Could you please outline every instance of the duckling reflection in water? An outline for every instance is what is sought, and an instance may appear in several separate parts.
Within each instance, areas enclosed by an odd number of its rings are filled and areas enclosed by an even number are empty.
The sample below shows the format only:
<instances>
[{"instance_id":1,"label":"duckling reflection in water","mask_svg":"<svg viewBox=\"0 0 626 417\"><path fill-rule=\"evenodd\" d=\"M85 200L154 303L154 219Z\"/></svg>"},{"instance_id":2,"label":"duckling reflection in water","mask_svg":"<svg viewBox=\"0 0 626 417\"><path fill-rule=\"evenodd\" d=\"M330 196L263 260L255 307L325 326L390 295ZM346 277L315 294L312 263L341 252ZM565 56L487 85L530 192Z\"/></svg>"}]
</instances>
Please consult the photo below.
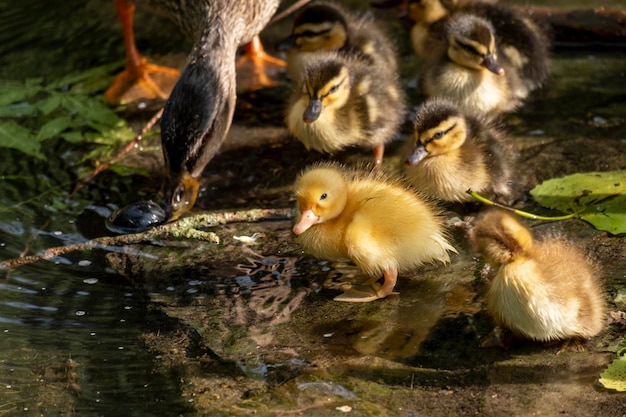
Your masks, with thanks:
<instances>
[{"instance_id":1,"label":"duckling reflection in water","mask_svg":"<svg viewBox=\"0 0 626 417\"><path fill-rule=\"evenodd\" d=\"M297 202L297 220L293 230L305 252L319 258L330 260L350 259L361 270L373 278L366 284L371 284L373 291L362 292L352 289L334 299L341 301L369 302L392 294L399 272L410 270L426 262L440 261L446 263L450 260L448 252L457 252L450 244L437 209L396 180L379 173L365 172L346 168L336 163L320 163L305 169L298 177L295 184L295 191ZM384 280L383 286L374 285L382 273Z\"/></svg>"},{"instance_id":2,"label":"duckling reflection in water","mask_svg":"<svg viewBox=\"0 0 626 417\"><path fill-rule=\"evenodd\" d=\"M414 149L405 161L407 178L419 190L431 197L447 203L466 203L474 200L466 191L470 189L504 204L512 204L519 196L522 183L517 165L518 154L514 146L508 142L505 134L497 123L484 117L475 116L446 99L428 99L417 111L414 124Z\"/></svg>"},{"instance_id":3,"label":"duckling reflection in water","mask_svg":"<svg viewBox=\"0 0 626 417\"><path fill-rule=\"evenodd\" d=\"M502 55L497 45L495 30L490 22L480 17L469 14L459 14L449 19L444 28L444 42L427 62L420 81L421 88L426 96L448 98L469 110L494 115L514 110L520 106L530 90L524 84L518 72L510 63L506 56Z\"/></svg>"},{"instance_id":4,"label":"duckling reflection in water","mask_svg":"<svg viewBox=\"0 0 626 417\"><path fill-rule=\"evenodd\" d=\"M479 220L469 235L477 250L482 253L489 264L498 270L491 283L487 295L487 306L498 326L497 330L508 329L515 335L533 340L547 342L551 341L590 338L602 331L605 323L605 302L602 288L596 276L595 268L577 247L564 239L553 237L536 241L528 228L512 215L502 210L489 209ZM500 338L500 345L506 342Z\"/></svg>"},{"instance_id":5,"label":"duckling reflection in water","mask_svg":"<svg viewBox=\"0 0 626 417\"><path fill-rule=\"evenodd\" d=\"M294 21L292 31L288 39L282 45L289 47L288 52L287 64L288 70L295 84L301 83L301 75L306 64L315 60L317 51L339 51L348 55L357 56L375 65L384 65L392 74L398 71L398 62L396 47L382 27L370 16L348 10L336 2L326 1L316 1L304 7Z\"/></svg>"},{"instance_id":6,"label":"duckling reflection in water","mask_svg":"<svg viewBox=\"0 0 626 417\"><path fill-rule=\"evenodd\" d=\"M305 66L302 84L295 87L288 105L286 121L290 133L303 143L307 149L313 149L326 153L334 153L350 146L369 146L373 148L375 168L382 164L385 144L393 139L404 119L405 111L405 97L397 74L390 74L385 68L373 65L359 58L335 52L318 52L315 56L315 60Z\"/></svg>"}]
</instances>

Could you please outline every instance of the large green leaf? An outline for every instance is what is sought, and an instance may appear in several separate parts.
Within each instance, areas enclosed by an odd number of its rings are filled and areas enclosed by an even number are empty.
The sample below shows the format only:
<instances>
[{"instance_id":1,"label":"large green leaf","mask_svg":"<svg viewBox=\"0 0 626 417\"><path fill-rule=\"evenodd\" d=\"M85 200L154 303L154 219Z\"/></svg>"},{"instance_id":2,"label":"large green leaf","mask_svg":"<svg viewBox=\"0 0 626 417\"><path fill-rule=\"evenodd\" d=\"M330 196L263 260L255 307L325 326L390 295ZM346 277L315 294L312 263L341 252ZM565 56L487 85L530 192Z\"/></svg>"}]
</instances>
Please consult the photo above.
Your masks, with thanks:
<instances>
[{"instance_id":1,"label":"large green leaf","mask_svg":"<svg viewBox=\"0 0 626 417\"><path fill-rule=\"evenodd\" d=\"M599 381L605 388L623 392L626 391L626 356L623 356L619 359L614 360L600 376Z\"/></svg>"},{"instance_id":2,"label":"large green leaf","mask_svg":"<svg viewBox=\"0 0 626 417\"><path fill-rule=\"evenodd\" d=\"M534 188L530 193L537 202L543 206L559 210L566 213L577 212L579 217L587 221L600 230L608 231L613 234L626 233L626 171L613 171L611 172L602 172L580 173L560 178L548 180Z\"/></svg>"},{"instance_id":3,"label":"large green leaf","mask_svg":"<svg viewBox=\"0 0 626 417\"><path fill-rule=\"evenodd\" d=\"M11 148L16 149L31 156L41 159L45 159L45 158L40 149L40 143L37 141L35 136L27 129L19 125L11 120L0 122L0 147Z\"/></svg>"},{"instance_id":4,"label":"large green leaf","mask_svg":"<svg viewBox=\"0 0 626 417\"><path fill-rule=\"evenodd\" d=\"M8 81L2 81L0 84L0 106L6 106L10 104L22 101L27 100L42 91L42 87L37 85L29 85Z\"/></svg>"}]
</instances>

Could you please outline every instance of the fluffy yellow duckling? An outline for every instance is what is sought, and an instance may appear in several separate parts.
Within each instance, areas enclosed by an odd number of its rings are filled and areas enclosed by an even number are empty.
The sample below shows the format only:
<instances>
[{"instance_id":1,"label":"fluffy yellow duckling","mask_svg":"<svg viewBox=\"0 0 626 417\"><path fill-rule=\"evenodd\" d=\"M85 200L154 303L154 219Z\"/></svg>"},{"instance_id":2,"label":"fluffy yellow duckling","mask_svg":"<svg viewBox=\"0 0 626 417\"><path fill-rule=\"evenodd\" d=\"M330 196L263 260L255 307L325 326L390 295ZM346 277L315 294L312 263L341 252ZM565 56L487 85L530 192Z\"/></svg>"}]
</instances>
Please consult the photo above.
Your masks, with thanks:
<instances>
[{"instance_id":1,"label":"fluffy yellow duckling","mask_svg":"<svg viewBox=\"0 0 626 417\"><path fill-rule=\"evenodd\" d=\"M313 149L325 153L334 153L350 146L373 147L375 167L382 165L385 144L392 140L404 120L405 110L405 96L397 75L391 75L383 68L369 64L360 58L349 56L336 52L318 52L315 60L306 65L303 73L304 77L301 85L295 86L288 105L286 124L291 134L304 144L307 149Z\"/></svg>"},{"instance_id":2,"label":"fluffy yellow duckling","mask_svg":"<svg viewBox=\"0 0 626 417\"><path fill-rule=\"evenodd\" d=\"M348 169L336 163L320 163L304 170L298 177L295 184L298 217L293 230L306 253L328 260L351 259L359 269L374 278L367 283L372 284L383 274L385 283L371 293L347 292L335 298L340 301L367 302L386 297L392 293L399 272L406 271L418 266L425 262L440 261L445 263L449 261L448 251L457 252L448 242L441 220L435 207L398 182L380 174L366 173Z\"/></svg>"},{"instance_id":3,"label":"fluffy yellow duckling","mask_svg":"<svg viewBox=\"0 0 626 417\"><path fill-rule=\"evenodd\" d=\"M411 31L411 42L417 55L426 59L434 49L432 43L441 41L443 37L443 30L446 20L451 16L458 13L468 13L483 17L493 25L496 36L496 42L501 53L506 56L515 70L519 72L523 82L530 91L542 86L548 76L549 58L549 38L545 29L530 17L506 4L493 1L465 0L409 0L409 16L415 22Z\"/></svg>"},{"instance_id":4,"label":"fluffy yellow duckling","mask_svg":"<svg viewBox=\"0 0 626 417\"><path fill-rule=\"evenodd\" d=\"M466 191L470 189L488 198L495 199L502 204L511 204L519 197L520 180L516 183L515 177L520 177L517 167L517 150L507 141L504 133L495 122L474 116L464 111L460 107L446 99L428 99L417 111L414 124L414 150L405 161L407 178L416 188L432 198L451 203L464 203L474 200Z\"/></svg>"},{"instance_id":5,"label":"fluffy yellow duckling","mask_svg":"<svg viewBox=\"0 0 626 417\"><path fill-rule=\"evenodd\" d=\"M526 338L539 341L569 340L573 338L589 338L595 336L603 329L605 322L605 303L602 289L593 267L581 251L574 245L558 238L547 238L541 241L534 240L530 230L512 215L502 210L488 210L476 224L471 234L472 241L490 265L498 269L497 274L490 284L487 296L488 309L498 325Z\"/></svg>"},{"instance_id":6,"label":"fluffy yellow duckling","mask_svg":"<svg viewBox=\"0 0 626 417\"><path fill-rule=\"evenodd\" d=\"M305 7L295 19L292 31L287 43L289 47L287 63L289 72L295 84L300 82L302 71L305 65L315 59L315 51L339 51L346 54L358 56L376 65L383 65L393 73L398 71L398 60L396 47L387 34L371 16L351 11L334 2L326 1L316 1Z\"/></svg>"},{"instance_id":7,"label":"fluffy yellow duckling","mask_svg":"<svg viewBox=\"0 0 626 417\"><path fill-rule=\"evenodd\" d=\"M442 48L427 62L420 83L424 94L430 97L446 97L470 110L491 115L514 110L520 106L528 94L528 90L521 81L518 74L505 57L501 56L498 50L492 24L483 18L469 14L458 14L448 19L445 25L445 41Z\"/></svg>"}]
</instances>

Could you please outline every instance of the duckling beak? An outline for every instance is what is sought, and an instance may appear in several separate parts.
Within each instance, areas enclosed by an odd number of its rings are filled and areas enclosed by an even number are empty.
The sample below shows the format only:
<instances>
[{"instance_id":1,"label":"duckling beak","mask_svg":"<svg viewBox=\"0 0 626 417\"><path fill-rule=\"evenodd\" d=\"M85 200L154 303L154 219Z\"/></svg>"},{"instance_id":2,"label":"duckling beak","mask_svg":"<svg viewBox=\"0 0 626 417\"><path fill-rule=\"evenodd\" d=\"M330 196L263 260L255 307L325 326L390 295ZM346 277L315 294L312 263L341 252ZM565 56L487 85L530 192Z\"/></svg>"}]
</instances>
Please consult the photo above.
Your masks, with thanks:
<instances>
[{"instance_id":1,"label":"duckling beak","mask_svg":"<svg viewBox=\"0 0 626 417\"><path fill-rule=\"evenodd\" d=\"M303 114L303 121L308 124L315 122L319 117L321 113L322 109L322 104L321 99L316 98L316 99L311 98L309 103Z\"/></svg>"},{"instance_id":2,"label":"duckling beak","mask_svg":"<svg viewBox=\"0 0 626 417\"><path fill-rule=\"evenodd\" d=\"M416 148L412 154L405 160L405 165L408 166L412 166L416 165L423 159L428 155L428 152L423 145L419 144Z\"/></svg>"},{"instance_id":3,"label":"duckling beak","mask_svg":"<svg viewBox=\"0 0 626 417\"><path fill-rule=\"evenodd\" d=\"M195 204L200 185L199 178L192 177L189 173L183 173L178 180L171 181L169 200L166 204L165 209L167 215L168 221L172 221L176 220L191 209Z\"/></svg>"},{"instance_id":4,"label":"duckling beak","mask_svg":"<svg viewBox=\"0 0 626 417\"><path fill-rule=\"evenodd\" d=\"M490 71L497 75L502 76L506 73L503 67L499 65L496 59L492 54L487 54L489 55L485 55L483 61L481 65L488 69Z\"/></svg>"},{"instance_id":5,"label":"duckling beak","mask_svg":"<svg viewBox=\"0 0 626 417\"><path fill-rule=\"evenodd\" d=\"M293 228L293 232L297 235L299 235L303 233L319 221L319 217L314 213L312 209L307 209L302 212L300 219L297 224L295 224Z\"/></svg>"}]
</instances>

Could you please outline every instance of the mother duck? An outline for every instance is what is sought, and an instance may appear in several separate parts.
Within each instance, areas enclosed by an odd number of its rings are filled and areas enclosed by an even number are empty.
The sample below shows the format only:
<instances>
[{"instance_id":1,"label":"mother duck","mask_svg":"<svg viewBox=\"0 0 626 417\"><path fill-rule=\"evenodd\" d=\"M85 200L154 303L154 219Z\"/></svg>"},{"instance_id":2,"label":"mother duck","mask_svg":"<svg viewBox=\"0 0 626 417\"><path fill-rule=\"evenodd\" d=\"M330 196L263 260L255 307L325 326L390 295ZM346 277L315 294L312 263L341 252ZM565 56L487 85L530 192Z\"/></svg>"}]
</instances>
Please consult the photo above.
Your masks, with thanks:
<instances>
[{"instance_id":1,"label":"mother duck","mask_svg":"<svg viewBox=\"0 0 626 417\"><path fill-rule=\"evenodd\" d=\"M199 190L199 181L205 167L218 151L230 128L235 107L236 93L236 55L239 44L251 41L267 24L276 11L280 0L142 0L141 2L172 19L194 43L185 68L165 105L161 123L162 146L168 175L165 208L168 219L174 220L193 207ZM132 34L132 12L134 5L127 0L116 0L116 6L121 19L120 10L130 10L130 29L125 24L125 35Z\"/></svg>"}]
</instances>

